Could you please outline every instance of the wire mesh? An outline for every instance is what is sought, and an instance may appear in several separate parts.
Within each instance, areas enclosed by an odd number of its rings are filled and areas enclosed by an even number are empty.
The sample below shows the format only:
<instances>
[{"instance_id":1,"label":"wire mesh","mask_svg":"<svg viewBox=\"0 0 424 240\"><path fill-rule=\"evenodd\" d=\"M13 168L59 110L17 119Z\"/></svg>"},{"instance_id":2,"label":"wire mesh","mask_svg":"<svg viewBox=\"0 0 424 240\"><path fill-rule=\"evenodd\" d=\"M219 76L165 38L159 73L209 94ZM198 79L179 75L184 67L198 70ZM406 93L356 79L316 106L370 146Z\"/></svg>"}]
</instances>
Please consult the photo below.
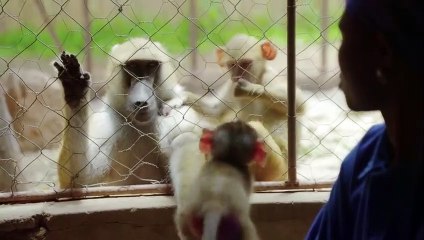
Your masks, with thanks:
<instances>
[{"instance_id":1,"label":"wire mesh","mask_svg":"<svg viewBox=\"0 0 424 240\"><path fill-rule=\"evenodd\" d=\"M59 186L58 169L62 168L72 181L81 176L86 176L84 187L94 187L127 184L154 183L167 183L169 179L163 171L164 160L161 152L170 150L165 147L168 135L179 134L184 127L205 127L216 121L216 116L197 112L194 117L190 104L167 121L158 122L150 131L141 130L132 123L134 110L129 112L120 111L115 104L127 98L128 94L123 88L115 92L111 101L110 89L115 89L124 69L113 72L108 70L109 62L118 60L110 54L112 46L140 36L159 43L166 49L169 63L174 69L165 81L175 78L188 90L199 95L198 101L216 101L237 117L250 108L240 108L218 94L218 89L230 80L230 70L218 66L215 54L216 49L221 49L237 32L255 36L258 40L267 40L277 47L277 57L267 63L277 73L270 79L287 81L287 53L291 51L287 43L287 2L274 0L180 1L78 0L58 0L14 1L0 0L0 29L2 36L0 44L0 176L3 180L0 191L56 191ZM361 113L351 112L346 105L343 93L338 89L339 73L337 54L341 39L337 25L344 6L342 0L296 1L296 16L295 53L297 86L302 90L302 95L298 97L305 112L297 117L297 179L302 186L333 181L337 176L341 161L371 125L381 121L379 113ZM84 70L90 72L91 80L84 106L74 113L86 112L86 119L79 122L74 119L67 119L67 106L62 85L52 65L52 61L58 61L63 50L76 55ZM80 166L76 171L67 165L59 165L59 157L61 148L69 150L69 161L85 157L91 165ZM80 140L71 145L65 145L63 134L71 127ZM287 121L282 121L267 138L279 135L287 136ZM100 180L89 180L89 176L100 171L110 171L114 177ZM109 113L120 120L108 125L100 125L101 120ZM118 159L118 155L136 159L127 166ZM169 122L168 132L158 133L155 129ZM150 179L150 171L159 171L155 179ZM257 97L250 100L251 105L261 100ZM254 116L256 120L265 121L264 116ZM288 186L276 184L274 188L284 188ZM123 131L128 138L119 138ZM158 98L158 103L163 104L165 99ZM282 157L287 160L287 152L283 152ZM156 96L152 95L147 101L154 100ZM78 148L81 142L87 144Z\"/></svg>"}]
</instances>

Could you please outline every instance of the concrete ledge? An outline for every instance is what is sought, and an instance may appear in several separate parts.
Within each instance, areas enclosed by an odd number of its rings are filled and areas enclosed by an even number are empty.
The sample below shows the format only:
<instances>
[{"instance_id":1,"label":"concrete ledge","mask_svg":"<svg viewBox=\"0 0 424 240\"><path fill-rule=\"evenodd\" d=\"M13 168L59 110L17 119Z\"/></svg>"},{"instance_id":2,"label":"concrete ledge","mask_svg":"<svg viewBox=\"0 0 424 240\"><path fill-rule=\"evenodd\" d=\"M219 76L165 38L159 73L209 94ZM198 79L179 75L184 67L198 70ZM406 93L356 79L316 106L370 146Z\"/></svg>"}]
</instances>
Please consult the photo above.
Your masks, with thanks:
<instances>
[{"instance_id":1,"label":"concrete ledge","mask_svg":"<svg viewBox=\"0 0 424 240\"><path fill-rule=\"evenodd\" d=\"M62 240L71 239L143 239L150 240L161 239L178 240L173 223L173 214L175 207L173 196L143 196L136 197L105 198L58 202L48 202L10 205L0 205L0 239L58 239ZM262 238L267 240L278 239L302 239L315 215L323 204L328 198L330 192L298 192L294 193L257 193L252 196L252 216Z\"/></svg>"}]
</instances>

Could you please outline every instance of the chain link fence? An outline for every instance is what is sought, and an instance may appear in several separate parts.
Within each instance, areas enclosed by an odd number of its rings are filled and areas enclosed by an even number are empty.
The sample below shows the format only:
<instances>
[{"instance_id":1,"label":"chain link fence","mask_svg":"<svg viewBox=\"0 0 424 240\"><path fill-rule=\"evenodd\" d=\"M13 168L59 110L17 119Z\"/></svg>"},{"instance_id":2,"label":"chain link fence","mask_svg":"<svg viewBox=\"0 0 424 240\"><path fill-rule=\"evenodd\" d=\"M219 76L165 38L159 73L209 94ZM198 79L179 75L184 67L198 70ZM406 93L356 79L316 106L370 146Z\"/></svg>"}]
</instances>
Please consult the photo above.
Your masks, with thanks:
<instances>
[{"instance_id":1,"label":"chain link fence","mask_svg":"<svg viewBox=\"0 0 424 240\"><path fill-rule=\"evenodd\" d=\"M179 82L189 90L202 96L212 89L217 89L231 77L216 63L215 50L224 45L235 33L243 33L271 41L278 49L277 57L269 63L281 78L287 79L287 53L295 50L297 86L303 91L305 113L297 117L298 135L296 174L300 184L331 182L336 179L341 161L371 125L383 121L378 112L362 113L351 112L346 105L343 93L338 88L340 70L337 63L337 54L341 39L337 24L344 8L344 0L322 0L296 1L296 49L289 49L287 43L287 2L278 0L178 1L161 0L157 1L127 0L32 0L14 1L0 0L0 88L0 177L5 180L0 186L2 191L58 191L58 161L64 133L70 122L66 118L63 88L52 65L52 61L58 61L61 52L65 51L76 55L84 70L90 72L92 80L89 118L94 118L102 111L99 106L106 103L102 100L112 80L105 67L111 59L110 52L112 46L140 36L159 42L169 51L169 55L175 66ZM127 179L135 174L134 170L149 165L141 159L133 166L121 166L119 174L122 179ZM89 136L88 131L80 132L106 156L103 143L109 141L99 136ZM136 191L161 192L161 185L154 187L140 186ZM135 143L131 142L118 151L130 151ZM102 194L123 190L103 190ZM165 178L152 181L161 184ZM103 185L103 181L89 186ZM201 120L197 119L193 124L198 124ZM205 119L211 116L201 115Z\"/></svg>"},{"instance_id":2,"label":"chain link fence","mask_svg":"<svg viewBox=\"0 0 424 240\"><path fill-rule=\"evenodd\" d=\"M337 176L341 162L350 151L362 137L371 125L382 122L382 118L379 112L360 113L351 111L347 106L343 92L338 88L340 71L337 60L338 48L341 42L341 35L338 29L338 21L344 9L344 1L331 1L322 0L318 1L298 1L297 12L297 24L306 26L297 32L297 75L298 83L305 91L308 96L306 114L299 119L299 124L303 127L300 147L298 154L298 169L299 181L334 181Z\"/></svg>"}]
</instances>

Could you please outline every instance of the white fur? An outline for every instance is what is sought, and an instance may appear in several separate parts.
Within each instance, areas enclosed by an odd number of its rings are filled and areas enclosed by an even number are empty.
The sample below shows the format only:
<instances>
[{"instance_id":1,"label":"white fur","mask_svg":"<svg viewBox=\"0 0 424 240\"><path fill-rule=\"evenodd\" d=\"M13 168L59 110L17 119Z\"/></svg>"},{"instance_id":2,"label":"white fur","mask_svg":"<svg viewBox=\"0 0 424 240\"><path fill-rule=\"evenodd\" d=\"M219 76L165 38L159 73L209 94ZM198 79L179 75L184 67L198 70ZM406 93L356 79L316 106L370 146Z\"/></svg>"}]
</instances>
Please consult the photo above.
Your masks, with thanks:
<instances>
[{"instance_id":1,"label":"white fur","mask_svg":"<svg viewBox=\"0 0 424 240\"><path fill-rule=\"evenodd\" d=\"M250 71L252 78L252 82L242 78L235 82L230 79L222 84L216 91L213 96L209 96L205 98L195 94L188 94L187 102L193 103L195 108L202 112L218 117L222 123L236 119L240 119L244 121L255 121L256 129L261 135L265 135L267 142L273 145L278 145L283 155L278 156L273 153L269 154L274 160L270 162L278 163L282 167L278 173L264 174L256 175L257 179L261 181L270 180L284 180L287 176L287 161L285 157L287 153L287 126L288 100L287 81L274 70L262 56L261 45L266 42L244 34L236 34L225 46L221 47L223 54L219 64L224 67L226 71L232 71L227 67L227 63L234 60L247 59L253 61ZM303 109L302 104L304 100L300 89L296 87L296 100L295 104L299 114L303 113ZM238 95L235 94L237 88ZM280 176L276 179L272 177Z\"/></svg>"},{"instance_id":2,"label":"white fur","mask_svg":"<svg viewBox=\"0 0 424 240\"><path fill-rule=\"evenodd\" d=\"M159 42L153 42L148 39L142 38L134 38L123 43L113 46L110 53L111 57L111 64L112 66L109 71L111 76L115 76L121 70L119 66L125 64L126 61L136 59L157 60L161 62L161 66L160 81L156 83L160 86L157 90L157 95L161 100L166 101L171 99L177 96L176 92L178 92L181 87L177 82L175 71L176 60L171 58L164 47Z\"/></svg>"},{"instance_id":3,"label":"white fur","mask_svg":"<svg viewBox=\"0 0 424 240\"><path fill-rule=\"evenodd\" d=\"M120 185L156 182L164 178L164 172L162 166L165 156L161 153L159 140L165 135L160 129L162 124L158 120L159 103L172 99L181 88L177 83L171 61L165 50L159 43L155 43L143 38L135 38L121 44L115 45L110 52L111 60L108 66L109 79L107 83L108 87L104 99L91 100L87 95L78 108L72 109L67 105L65 114L70 121L71 126L65 131L64 142L59 159L59 177L62 188L77 185L96 185L100 184L115 185ZM124 72L122 66L130 59L156 60L161 61L161 71L155 84L159 86L153 90L153 83L147 80L134 82L128 90L122 80ZM139 119L137 112L143 110L133 107L136 101L148 102L148 118ZM97 101L96 107L92 107L92 101Z\"/></svg>"},{"instance_id":4,"label":"white fur","mask_svg":"<svg viewBox=\"0 0 424 240\"><path fill-rule=\"evenodd\" d=\"M13 185L13 180L19 172L18 164L18 160L22 157L20 148L18 143L12 132L10 123L12 119L6 104L4 92L0 88L0 192L7 191L16 190L16 186Z\"/></svg>"},{"instance_id":5,"label":"white fur","mask_svg":"<svg viewBox=\"0 0 424 240\"><path fill-rule=\"evenodd\" d=\"M239 170L224 163L217 161L211 161L201 166L201 170L190 174L191 183L185 194L190 194L190 198L186 198L184 203L181 203L177 211L176 216L177 228L182 239L189 237L184 235L181 230L185 224L191 224L189 219L192 213L196 213L204 216L202 240L215 240L220 220L225 215L230 213L237 217L242 229L243 239L250 240L255 240L259 239L256 229L250 218L250 204L249 199L252 188L246 189L246 180ZM193 158L189 156L185 156L185 161L193 161L196 159L199 163L203 163L204 157ZM198 146L198 140L195 145L193 142L193 148ZM182 199L177 196L177 202Z\"/></svg>"}]
</instances>

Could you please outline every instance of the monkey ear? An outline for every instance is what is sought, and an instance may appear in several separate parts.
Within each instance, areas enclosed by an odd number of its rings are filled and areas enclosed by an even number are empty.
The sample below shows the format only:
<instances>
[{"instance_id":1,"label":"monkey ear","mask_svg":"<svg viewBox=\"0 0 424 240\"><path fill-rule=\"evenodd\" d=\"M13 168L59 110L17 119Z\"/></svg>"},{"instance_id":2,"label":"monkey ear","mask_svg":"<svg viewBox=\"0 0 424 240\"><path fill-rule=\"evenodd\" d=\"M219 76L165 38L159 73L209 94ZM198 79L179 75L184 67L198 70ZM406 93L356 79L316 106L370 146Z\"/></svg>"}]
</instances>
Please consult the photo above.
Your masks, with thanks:
<instances>
[{"instance_id":1,"label":"monkey ear","mask_svg":"<svg viewBox=\"0 0 424 240\"><path fill-rule=\"evenodd\" d=\"M253 157L253 161L261 167L265 167L266 161L266 154L264 142L260 141L257 141L256 144Z\"/></svg>"},{"instance_id":2,"label":"monkey ear","mask_svg":"<svg viewBox=\"0 0 424 240\"><path fill-rule=\"evenodd\" d=\"M199 146L200 151L205 154L209 154L210 153L212 149L213 131L207 129L203 129L203 131L202 135L200 139Z\"/></svg>"},{"instance_id":3,"label":"monkey ear","mask_svg":"<svg viewBox=\"0 0 424 240\"><path fill-rule=\"evenodd\" d=\"M223 62L224 54L224 50L222 48L218 48L216 51L217 62L221 67L225 67L225 63Z\"/></svg>"},{"instance_id":4,"label":"monkey ear","mask_svg":"<svg viewBox=\"0 0 424 240\"><path fill-rule=\"evenodd\" d=\"M269 42L267 41L261 45L262 57L267 60L271 60L275 59L276 55L277 55L277 51L276 48Z\"/></svg>"}]
</instances>

